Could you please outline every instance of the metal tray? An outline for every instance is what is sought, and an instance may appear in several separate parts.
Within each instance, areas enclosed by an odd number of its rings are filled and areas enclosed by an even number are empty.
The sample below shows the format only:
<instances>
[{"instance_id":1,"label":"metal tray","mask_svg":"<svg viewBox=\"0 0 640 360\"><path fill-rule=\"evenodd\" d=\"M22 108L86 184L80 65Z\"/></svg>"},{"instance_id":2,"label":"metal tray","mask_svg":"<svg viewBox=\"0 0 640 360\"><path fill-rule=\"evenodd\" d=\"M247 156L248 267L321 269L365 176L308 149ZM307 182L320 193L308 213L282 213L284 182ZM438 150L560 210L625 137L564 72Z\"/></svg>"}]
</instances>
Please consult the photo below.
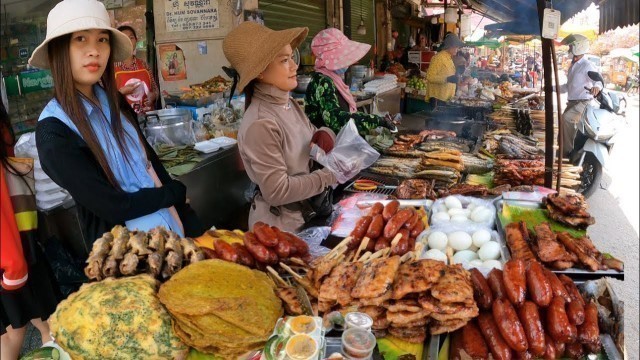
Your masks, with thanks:
<instances>
[{"instance_id":1,"label":"metal tray","mask_svg":"<svg viewBox=\"0 0 640 360\"><path fill-rule=\"evenodd\" d=\"M619 272L615 270L605 270L591 271L578 268L572 268L564 270L559 270L549 269L557 274L564 274L575 280L580 279L586 280L599 278L605 276L615 278L620 280L624 280L624 272ZM542 203L533 201L521 200L507 200L499 199L494 202L496 210L496 221L497 229L503 239L507 243L506 234L504 229L507 224L503 224L499 215L502 211L504 203L508 203L510 205L534 209L539 209L543 208ZM508 254L510 255L510 251L507 244Z\"/></svg>"},{"instance_id":2,"label":"metal tray","mask_svg":"<svg viewBox=\"0 0 640 360\"><path fill-rule=\"evenodd\" d=\"M386 188L371 190L359 190L355 189L354 185L356 180L372 180L380 183L386 186L393 186L397 187L399 184L399 179L395 178L386 177L378 175L365 173L361 173L358 178L349 184L344 190L348 192L354 192L373 193L387 195L394 195L396 188Z\"/></svg>"}]
</instances>

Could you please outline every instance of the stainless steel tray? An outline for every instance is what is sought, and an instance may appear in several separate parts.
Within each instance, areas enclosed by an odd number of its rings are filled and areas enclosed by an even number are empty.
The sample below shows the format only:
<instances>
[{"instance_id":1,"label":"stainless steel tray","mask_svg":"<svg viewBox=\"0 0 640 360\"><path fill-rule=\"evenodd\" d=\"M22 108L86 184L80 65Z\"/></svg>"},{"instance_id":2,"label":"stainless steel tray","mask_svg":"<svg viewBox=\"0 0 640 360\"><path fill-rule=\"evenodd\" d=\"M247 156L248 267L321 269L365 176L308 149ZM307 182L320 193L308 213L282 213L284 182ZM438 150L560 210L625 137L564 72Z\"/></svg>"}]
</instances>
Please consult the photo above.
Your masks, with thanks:
<instances>
[{"instance_id":1,"label":"stainless steel tray","mask_svg":"<svg viewBox=\"0 0 640 360\"><path fill-rule=\"evenodd\" d=\"M619 272L614 269L593 271L577 268L572 268L564 270L559 270L549 269L557 274L564 274L575 280L579 278L584 279L592 279L606 276L622 280L624 280L624 272ZM496 221L497 229L501 236L504 240L510 257L510 250L508 249L508 245L504 229L507 224L503 224L499 216L502 212L503 206L506 202L510 205L534 209L543 209L543 204L539 202L523 200L507 200L499 199L494 202L496 210Z\"/></svg>"}]
</instances>

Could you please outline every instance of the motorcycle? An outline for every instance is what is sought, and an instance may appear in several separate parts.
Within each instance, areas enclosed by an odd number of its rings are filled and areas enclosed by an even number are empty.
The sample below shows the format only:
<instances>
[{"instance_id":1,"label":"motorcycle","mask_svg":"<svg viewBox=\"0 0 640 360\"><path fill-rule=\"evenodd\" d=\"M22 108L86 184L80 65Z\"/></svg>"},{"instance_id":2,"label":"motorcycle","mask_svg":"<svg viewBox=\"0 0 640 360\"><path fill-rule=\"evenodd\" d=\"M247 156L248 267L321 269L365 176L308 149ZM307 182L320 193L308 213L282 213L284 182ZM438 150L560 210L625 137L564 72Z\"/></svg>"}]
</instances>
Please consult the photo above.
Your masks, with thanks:
<instances>
[{"instance_id":1,"label":"motorcycle","mask_svg":"<svg viewBox=\"0 0 640 360\"><path fill-rule=\"evenodd\" d=\"M591 196L599 186L603 171L616 140L616 136L624 120L620 113L620 100L616 94L608 91L605 87L605 83L601 73L589 71L588 76L594 81L599 81L603 84L603 88L595 98L599 106L589 104L582 115L579 125L579 130L574 141L574 147L571 158L573 164L582 167L581 182L578 191L586 197ZM587 91L591 89L584 87Z\"/></svg>"}]
</instances>

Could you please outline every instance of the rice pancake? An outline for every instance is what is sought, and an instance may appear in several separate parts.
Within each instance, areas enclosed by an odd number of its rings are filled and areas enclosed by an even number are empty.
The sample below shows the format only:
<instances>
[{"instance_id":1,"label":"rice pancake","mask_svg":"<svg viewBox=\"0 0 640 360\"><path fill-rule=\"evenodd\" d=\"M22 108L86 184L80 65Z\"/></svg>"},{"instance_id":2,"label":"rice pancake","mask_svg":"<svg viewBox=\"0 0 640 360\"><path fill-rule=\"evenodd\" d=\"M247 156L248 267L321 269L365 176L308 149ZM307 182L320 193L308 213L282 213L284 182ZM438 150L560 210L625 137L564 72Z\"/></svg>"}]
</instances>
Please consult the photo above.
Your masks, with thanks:
<instances>
[{"instance_id":1,"label":"rice pancake","mask_svg":"<svg viewBox=\"0 0 640 360\"><path fill-rule=\"evenodd\" d=\"M58 344L75 359L151 359L184 358L188 351L187 346L181 342L172 328L170 315L155 296L157 281L148 275L137 276L115 279L109 278L102 281L83 285L79 290L60 303L49 321L51 331Z\"/></svg>"}]
</instances>

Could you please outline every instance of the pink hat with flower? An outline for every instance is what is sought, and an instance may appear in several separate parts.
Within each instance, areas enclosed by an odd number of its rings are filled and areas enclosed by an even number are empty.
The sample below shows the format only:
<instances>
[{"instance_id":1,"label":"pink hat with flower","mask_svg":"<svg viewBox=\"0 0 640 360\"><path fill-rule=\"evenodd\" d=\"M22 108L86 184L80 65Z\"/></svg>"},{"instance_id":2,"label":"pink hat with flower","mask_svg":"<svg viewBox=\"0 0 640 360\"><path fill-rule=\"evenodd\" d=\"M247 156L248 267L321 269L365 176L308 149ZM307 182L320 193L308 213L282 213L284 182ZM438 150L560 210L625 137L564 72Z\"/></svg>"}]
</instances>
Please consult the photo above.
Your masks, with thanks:
<instances>
[{"instance_id":1,"label":"pink hat with flower","mask_svg":"<svg viewBox=\"0 0 640 360\"><path fill-rule=\"evenodd\" d=\"M313 39L311 45L312 51L316 58L316 67L324 67L332 71L348 67L364 57L370 49L371 45L350 40L339 30L335 28L329 28L319 32Z\"/></svg>"}]
</instances>

